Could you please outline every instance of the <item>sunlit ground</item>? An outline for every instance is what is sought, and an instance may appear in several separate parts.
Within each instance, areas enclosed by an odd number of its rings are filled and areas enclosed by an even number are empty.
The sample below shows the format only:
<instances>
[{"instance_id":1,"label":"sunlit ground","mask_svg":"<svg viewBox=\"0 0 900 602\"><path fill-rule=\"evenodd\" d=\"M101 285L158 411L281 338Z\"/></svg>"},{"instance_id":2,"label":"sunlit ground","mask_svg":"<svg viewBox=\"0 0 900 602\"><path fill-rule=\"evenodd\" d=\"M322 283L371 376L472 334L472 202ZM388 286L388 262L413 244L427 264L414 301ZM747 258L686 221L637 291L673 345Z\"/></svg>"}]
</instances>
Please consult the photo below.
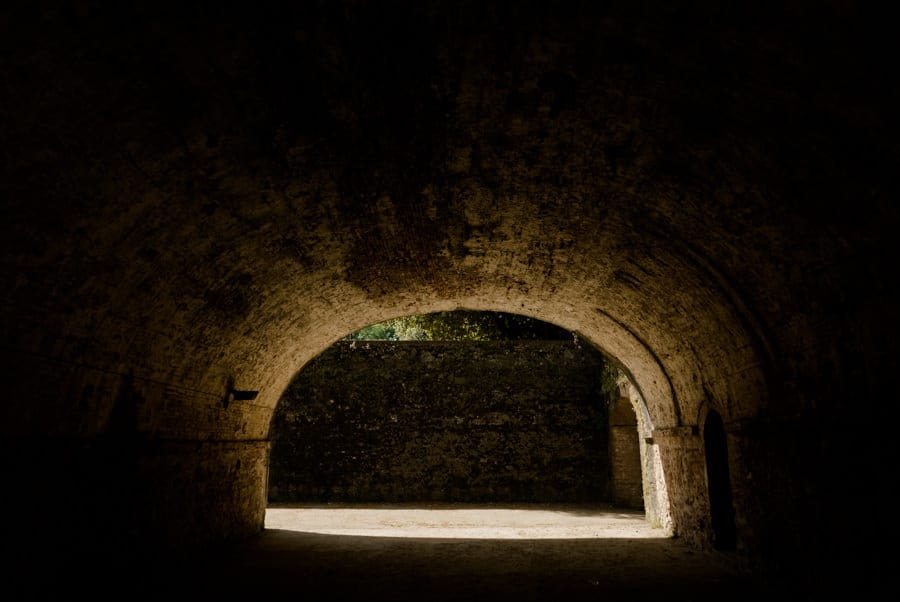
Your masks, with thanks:
<instances>
[{"instance_id":1,"label":"sunlit ground","mask_svg":"<svg viewBox=\"0 0 900 602\"><path fill-rule=\"evenodd\" d=\"M385 537L491 539L530 539L659 538L668 536L660 529L652 527L641 512L600 507L539 505L514 507L462 505L430 506L304 506L270 506L266 512L265 528L324 534Z\"/></svg>"}]
</instances>

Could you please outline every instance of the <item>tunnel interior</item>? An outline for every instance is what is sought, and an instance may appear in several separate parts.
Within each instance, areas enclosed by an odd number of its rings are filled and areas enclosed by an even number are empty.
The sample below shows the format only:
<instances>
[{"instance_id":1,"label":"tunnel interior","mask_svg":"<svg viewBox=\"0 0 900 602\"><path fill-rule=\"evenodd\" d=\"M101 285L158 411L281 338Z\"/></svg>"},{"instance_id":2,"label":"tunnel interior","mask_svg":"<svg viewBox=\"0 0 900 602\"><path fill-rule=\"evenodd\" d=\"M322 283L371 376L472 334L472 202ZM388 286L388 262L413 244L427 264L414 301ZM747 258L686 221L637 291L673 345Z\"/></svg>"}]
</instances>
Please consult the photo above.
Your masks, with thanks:
<instances>
[{"instance_id":1,"label":"tunnel interior","mask_svg":"<svg viewBox=\"0 0 900 602\"><path fill-rule=\"evenodd\" d=\"M246 7L185 2L50 2L8 2L0 11L0 196L2 200L3 360L7 382L0 418L4 477L10 485L2 507L15 575L43 575L47 565L81 577L149 549L182 556L259 536L265 523L270 426L279 401L297 373L350 332L396 317L462 309L520 314L576 333L620 368L635 399L643 480L670 514L662 518L683 543L703 552L725 547L759 580L803 592L876 586L892 569L876 544L883 535L842 518L863 499L885 504L896 451L884 427L894 424L893 403L872 403L896 388L898 293L894 262L898 220L896 38L882 9L852 2L747 3L579 2L551 5L511 2L298 2Z\"/></svg>"}]
</instances>

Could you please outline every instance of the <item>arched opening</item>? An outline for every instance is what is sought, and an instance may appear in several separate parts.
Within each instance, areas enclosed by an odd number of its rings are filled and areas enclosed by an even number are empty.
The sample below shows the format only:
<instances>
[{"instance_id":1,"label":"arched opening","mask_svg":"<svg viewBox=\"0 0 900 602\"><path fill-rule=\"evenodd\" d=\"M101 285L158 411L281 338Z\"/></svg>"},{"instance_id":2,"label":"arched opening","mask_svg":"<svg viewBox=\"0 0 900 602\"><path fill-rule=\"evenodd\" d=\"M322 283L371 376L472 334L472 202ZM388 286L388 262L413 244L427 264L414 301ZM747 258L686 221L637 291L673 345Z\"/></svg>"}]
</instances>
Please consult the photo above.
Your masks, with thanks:
<instances>
[{"instance_id":1,"label":"arched opening","mask_svg":"<svg viewBox=\"0 0 900 602\"><path fill-rule=\"evenodd\" d=\"M716 411L710 411L705 421L704 432L705 454L714 548L720 550L733 550L736 545L736 531L728 462L728 453L726 437L722 419Z\"/></svg>"},{"instance_id":2,"label":"arched opening","mask_svg":"<svg viewBox=\"0 0 900 602\"><path fill-rule=\"evenodd\" d=\"M632 519L643 517L644 508L639 431L627 378L614 361L577 334L556 325L522 315L488 311L460 310L408 316L366 326L335 342L301 369L278 401L271 423L267 522L280 528L291 523L318 532L347 528L330 523L368 524L366 533L399 533L395 527L385 532L380 522L403 523L402 509L384 509L385 504L417 508L420 527L431 523L421 510L439 504L466 533L521 534L540 523L542 533L558 533L560 537L609 534L611 529L596 522L602 508L617 509ZM568 517L555 510L576 505L592 510ZM291 507L304 509L288 519L285 513ZM574 525L577 516L586 517L587 525ZM648 536L660 537L660 530L651 528ZM623 407L632 420L622 423Z\"/></svg>"}]
</instances>

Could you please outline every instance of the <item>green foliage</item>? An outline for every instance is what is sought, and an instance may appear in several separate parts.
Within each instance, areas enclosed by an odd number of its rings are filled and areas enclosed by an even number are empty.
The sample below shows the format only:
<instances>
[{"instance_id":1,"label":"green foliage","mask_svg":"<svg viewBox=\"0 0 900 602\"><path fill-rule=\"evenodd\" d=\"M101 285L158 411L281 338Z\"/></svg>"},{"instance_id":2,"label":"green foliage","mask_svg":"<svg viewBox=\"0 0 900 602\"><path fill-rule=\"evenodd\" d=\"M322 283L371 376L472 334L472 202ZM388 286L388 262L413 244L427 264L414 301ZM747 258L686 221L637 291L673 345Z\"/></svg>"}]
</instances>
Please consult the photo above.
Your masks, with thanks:
<instances>
[{"instance_id":1,"label":"green foliage","mask_svg":"<svg viewBox=\"0 0 900 602\"><path fill-rule=\"evenodd\" d=\"M605 357L601 371L601 379L600 390L601 396L605 399L607 403L615 401L618 397L619 385L621 374L617 367Z\"/></svg>"},{"instance_id":2,"label":"green foliage","mask_svg":"<svg viewBox=\"0 0 900 602\"><path fill-rule=\"evenodd\" d=\"M599 386L598 394L594 398L594 402L600 411L595 415L594 422L594 428L600 433L605 433L608 426L608 416L609 408L618 400L619 394L619 385L622 374L615 364L614 364L604 355L600 369Z\"/></svg>"},{"instance_id":3,"label":"green foliage","mask_svg":"<svg viewBox=\"0 0 900 602\"><path fill-rule=\"evenodd\" d=\"M517 340L529 339L538 340L565 340L578 339L576 334L546 322L516 314L467 310L458 310L416 315L398 318L371 325L350 334L344 339L351 340L432 340L455 341Z\"/></svg>"},{"instance_id":4,"label":"green foliage","mask_svg":"<svg viewBox=\"0 0 900 602\"><path fill-rule=\"evenodd\" d=\"M396 320L390 320L372 325L363 328L346 336L344 340L400 340L397 330Z\"/></svg>"}]
</instances>

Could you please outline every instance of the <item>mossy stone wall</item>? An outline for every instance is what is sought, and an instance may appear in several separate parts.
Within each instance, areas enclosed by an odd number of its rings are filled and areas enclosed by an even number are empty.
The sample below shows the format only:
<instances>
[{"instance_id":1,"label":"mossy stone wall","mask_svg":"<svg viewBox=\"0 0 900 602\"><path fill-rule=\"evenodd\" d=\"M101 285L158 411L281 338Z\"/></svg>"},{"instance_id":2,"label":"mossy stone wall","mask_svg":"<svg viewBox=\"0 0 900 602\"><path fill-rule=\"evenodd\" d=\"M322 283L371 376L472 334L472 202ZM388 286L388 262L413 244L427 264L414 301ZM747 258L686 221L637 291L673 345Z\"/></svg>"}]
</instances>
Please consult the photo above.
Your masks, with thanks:
<instances>
[{"instance_id":1,"label":"mossy stone wall","mask_svg":"<svg viewBox=\"0 0 900 602\"><path fill-rule=\"evenodd\" d=\"M565 341L429 342L353 342L340 341L305 366L282 396L269 431L272 444L268 490L269 502L569 502L608 501L609 493L606 411L600 392L603 356L593 348Z\"/></svg>"}]
</instances>

